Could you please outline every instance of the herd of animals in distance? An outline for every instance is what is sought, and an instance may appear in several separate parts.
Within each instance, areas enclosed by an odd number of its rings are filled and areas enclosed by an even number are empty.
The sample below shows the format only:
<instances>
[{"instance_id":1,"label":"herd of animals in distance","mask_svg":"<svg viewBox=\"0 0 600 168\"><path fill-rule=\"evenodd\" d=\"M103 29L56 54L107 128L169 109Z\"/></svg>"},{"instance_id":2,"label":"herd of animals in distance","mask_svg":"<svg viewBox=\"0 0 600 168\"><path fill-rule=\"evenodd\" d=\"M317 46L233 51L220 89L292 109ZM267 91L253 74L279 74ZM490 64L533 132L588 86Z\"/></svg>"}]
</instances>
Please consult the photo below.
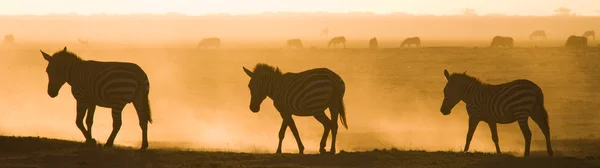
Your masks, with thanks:
<instances>
[{"instance_id":1,"label":"herd of animals in distance","mask_svg":"<svg viewBox=\"0 0 600 168\"><path fill-rule=\"evenodd\" d=\"M584 32L582 36L570 35L566 40L565 47L584 47L588 46L588 36L595 40L595 31L589 30ZM490 47L508 47L512 48L514 45L514 40L512 37L500 36L495 36L492 40ZM197 45L198 48L220 48L222 42L220 38L217 37L203 38ZM346 36L338 36L330 39L328 43L328 47L336 48L337 44L346 47ZM416 47L421 47L421 41L420 37L410 37L405 39L404 39L400 45L402 47L414 45ZM286 40L286 44L288 48L304 48L303 44L301 39L297 38L293 39ZM539 39L546 40L546 32L543 30L537 30L529 35L530 40ZM8 34L4 36L3 43L9 45L15 43L15 38L13 34ZM368 42L369 48L374 49L378 48L378 41L376 37L372 37ZM83 45L88 45L89 42L87 40L83 40L79 37L78 42ZM322 34L327 33L329 29L323 29Z\"/></svg>"},{"instance_id":2,"label":"herd of animals in distance","mask_svg":"<svg viewBox=\"0 0 600 168\"><path fill-rule=\"evenodd\" d=\"M72 88L72 93L77 103L77 120L76 124L86 139L86 144L96 144L96 140L92 138L91 127L96 106L112 108L113 129L105 145L107 147L112 146L121 126L121 113L126 104L132 103L138 115L142 132L142 144L139 150L145 150L149 146L147 137L148 123L152 123L148 94L150 85L147 75L141 67L134 63L122 62L105 62L85 60L65 48L51 55L41 50L43 58L48 62L46 70L49 79L48 88L48 95L53 98L57 96L61 87L67 82ZM339 118L343 126L347 128L343 99L346 86L341 77L328 68L317 68L295 73L284 73L274 66L258 63L253 70L242 67L250 79L248 86L251 94L250 107L251 112L259 112L261 103L268 97L272 99L283 120L279 133L279 143L276 153L281 153L282 143L287 128L290 128L297 142L299 153L303 154L304 148L292 116L312 116L325 127L320 144L320 153L336 153L335 144ZM496 123L505 124L518 122L525 139L524 156L529 156L531 136L527 121L530 116L545 135L548 155L552 156L553 152L550 141L550 129L548 123L548 115L543 105L543 95L539 86L528 80L517 80L497 85L486 84L465 73L451 73L443 70L447 81L444 91L444 98L440 111L446 116L459 101L467 102L467 111L469 115L469 130L464 151L468 151L470 141L474 131L473 123L481 121L489 122L497 153L501 152L497 139ZM579 36L574 35L567 37L565 47L587 47L588 37L595 39L595 32L590 30ZM510 37L494 36L489 47L513 47L515 41ZM222 39L214 37L201 40L198 44L199 48L220 47ZM328 47L345 46L347 41L343 35L329 39ZM422 40L418 37L410 37L401 42L401 47L413 45L420 48ZM288 47L304 48L301 39L291 39L286 41ZM546 31L538 30L529 35L530 39L546 39ZM12 44L16 41L12 34L4 35L4 43ZM331 149L327 152L324 148L330 131L332 135ZM378 42L375 37L368 41L369 48L378 48ZM325 115L325 109L329 109L331 118ZM82 44L88 44L87 40L77 39ZM86 126L83 120L87 113Z\"/></svg>"}]
</instances>

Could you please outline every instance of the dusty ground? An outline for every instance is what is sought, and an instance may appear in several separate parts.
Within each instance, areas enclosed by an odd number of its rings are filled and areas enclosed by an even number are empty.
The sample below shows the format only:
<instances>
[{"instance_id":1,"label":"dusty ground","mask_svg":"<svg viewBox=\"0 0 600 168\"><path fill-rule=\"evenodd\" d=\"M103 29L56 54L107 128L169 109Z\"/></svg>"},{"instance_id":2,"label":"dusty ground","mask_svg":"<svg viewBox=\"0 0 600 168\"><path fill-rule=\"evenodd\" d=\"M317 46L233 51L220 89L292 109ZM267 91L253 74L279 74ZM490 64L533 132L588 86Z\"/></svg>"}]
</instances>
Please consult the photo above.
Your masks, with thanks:
<instances>
[{"instance_id":1,"label":"dusty ground","mask_svg":"<svg viewBox=\"0 0 600 168\"><path fill-rule=\"evenodd\" d=\"M126 165L141 165L145 162L151 163L152 167L247 166L263 167L267 166L378 167L514 167L585 167L598 166L600 127L599 107L600 89L600 48L570 49L559 47L536 48L534 43L512 48L486 48L487 42L471 43L462 42L460 47L430 47L415 49L386 48L375 50L357 48L339 49L232 48L200 50L189 46L169 47L113 47L68 45L69 49L86 59L109 61L132 61L144 68L151 81L151 103L155 122L150 127L150 150L139 154L130 148L107 149L80 149L78 143L43 139L2 137L0 167L26 165L33 167L77 167L86 164L107 167ZM273 155L277 142L277 132L281 120L269 99L263 102L261 113L251 113L248 108L249 99L248 78L242 71L242 65L250 68L260 62L278 66L285 72L295 72L318 67L329 67L345 80L347 89L345 99L349 129L340 129L337 149L345 151L333 156L307 155ZM522 78L533 80L543 89L546 108L549 112L552 136L556 157L546 157L543 136L533 121L529 125L533 132L532 158L522 158L523 140L517 124L499 125L500 146L507 155L499 155L481 153L469 154L436 151L458 151L463 148L467 127L467 118L463 103L457 105L450 116L444 116L439 112L445 80L442 73L445 68L454 73L464 71L488 83L496 84ZM14 135L50 137L76 141L84 140L74 123L75 105L68 86L64 86L58 97L53 100L46 95L47 76L44 71L45 63L38 49L52 53L63 48L62 44L2 48L0 71L9 81L0 84L0 106L2 113L0 120L0 135L10 136ZM138 147L140 133L133 107L127 106L122 117L124 124L115 142L120 145ZM307 153L316 153L322 128L313 118L295 117ZM493 152L494 148L487 125L480 122L469 151ZM104 143L111 129L110 110L99 108L95 114L94 137ZM284 143L284 153L296 153L298 149L289 130ZM393 149L399 150L372 151L372 149ZM557 42L543 45L562 45Z\"/></svg>"},{"instance_id":2,"label":"dusty ground","mask_svg":"<svg viewBox=\"0 0 600 168\"><path fill-rule=\"evenodd\" d=\"M600 167L600 155L590 156L584 158L559 156L555 157L537 156L522 158L509 155L500 155L484 153L466 153L446 151L431 152L421 151L408 151L392 149L386 150L375 150L363 152L341 152L335 155L327 155L311 154L307 155L287 154L263 154L220 152L212 152L172 149L154 149L141 152L131 148L109 148L95 147L82 148L80 143L69 141L31 137L3 137L0 140L0 167L10 168L15 167L60 167L64 168L77 167L206 167L450 167L543 167L547 168L560 167ZM573 140L569 141L556 141L561 145L570 145L574 146L591 145L596 152L600 150L597 145L600 141Z\"/></svg>"}]
</instances>

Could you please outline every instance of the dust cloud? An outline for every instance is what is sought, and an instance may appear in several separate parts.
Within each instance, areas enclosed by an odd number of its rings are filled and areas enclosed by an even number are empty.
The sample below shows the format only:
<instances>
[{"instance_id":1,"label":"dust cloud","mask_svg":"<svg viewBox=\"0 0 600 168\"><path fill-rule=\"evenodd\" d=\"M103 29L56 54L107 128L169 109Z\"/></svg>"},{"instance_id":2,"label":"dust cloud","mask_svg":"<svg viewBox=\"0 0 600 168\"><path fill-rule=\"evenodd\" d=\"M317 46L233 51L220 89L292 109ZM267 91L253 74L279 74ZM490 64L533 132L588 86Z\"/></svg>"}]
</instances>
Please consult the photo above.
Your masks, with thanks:
<instances>
[{"instance_id":1,"label":"dust cloud","mask_svg":"<svg viewBox=\"0 0 600 168\"><path fill-rule=\"evenodd\" d=\"M568 111L594 106L572 107L574 101L581 102L598 96L589 94L592 84L597 78L589 74L580 75L585 69L595 66L583 59L582 53L554 48L517 48L511 50L471 48L487 46L490 38L497 34L516 36L517 46L536 46L532 42L521 43L534 28L547 27L549 32L555 32L544 45L562 46L562 37L583 30L580 25L600 27L599 23L587 21L587 17L566 20L575 24L570 27L554 27L556 18L503 17L497 18L478 18L448 17L450 21L436 17L413 18L409 17L357 17L349 21L332 16L314 20L291 16L289 20L274 16L217 16L202 18L178 18L118 16L87 19L75 17L64 19L38 17L28 18L10 18L19 22L0 27L0 32L10 31L15 34L17 45L2 48L0 74L5 80L0 85L0 135L37 136L83 141L83 137L75 125L75 103L68 85L63 86L58 97L51 99L46 92L48 78L45 72L46 63L38 49L52 53L65 47L87 60L135 62L145 70L150 79L150 99L154 123L149 126L150 147L266 153L275 152L281 118L269 99L263 102L260 112L255 114L248 109L250 93L247 87L249 79L242 70L242 65L250 69L257 63L266 63L280 67L285 72L297 72L316 67L329 67L345 80L347 89L345 99L349 129L339 128L337 149L349 151L389 148L435 150L462 150L467 129L467 115L463 103L459 103L448 117L439 112L445 80L442 73L445 68L452 72L467 72L487 82L496 84L519 78L530 78L543 88L551 120L553 137L574 138L598 133L577 130L589 130L597 128L592 121L573 120ZM325 47L327 41L317 33L324 26L336 31L329 36L344 35L351 38L347 50L330 50L312 49L296 50L282 49L287 38L305 38L309 46ZM127 105L123 113L123 125L114 143L121 145L140 146L141 133L133 106ZM317 152L323 128L313 117L294 117L307 152ZM368 38L376 35L383 47L397 47L402 38L414 35L422 36L425 46L464 46L459 47L412 49L384 49L377 51L356 48L366 48ZM522 151L523 139L517 124L499 125L500 143L503 151ZM103 144L108 137L112 127L110 109L97 108L92 135ZM471 150L495 152L488 125L481 121L471 144ZM195 48L198 40L209 36L222 37L224 48L203 50ZM295 141L289 129L284 142L284 152L298 152ZM534 140L541 140L543 136L535 124L530 122ZM89 40L89 45L77 44L77 36ZM512 23L527 23L535 19L539 24L522 24L517 30ZM565 81L580 81L582 87L572 87ZM533 149L543 149L544 143L534 141ZM582 125L571 129L561 129L574 123ZM593 114L585 113L588 118L598 118ZM449 26L428 26L433 23ZM385 24L397 20L402 22ZM38 25L45 25L43 31ZM568 100L557 95L565 95Z\"/></svg>"}]
</instances>

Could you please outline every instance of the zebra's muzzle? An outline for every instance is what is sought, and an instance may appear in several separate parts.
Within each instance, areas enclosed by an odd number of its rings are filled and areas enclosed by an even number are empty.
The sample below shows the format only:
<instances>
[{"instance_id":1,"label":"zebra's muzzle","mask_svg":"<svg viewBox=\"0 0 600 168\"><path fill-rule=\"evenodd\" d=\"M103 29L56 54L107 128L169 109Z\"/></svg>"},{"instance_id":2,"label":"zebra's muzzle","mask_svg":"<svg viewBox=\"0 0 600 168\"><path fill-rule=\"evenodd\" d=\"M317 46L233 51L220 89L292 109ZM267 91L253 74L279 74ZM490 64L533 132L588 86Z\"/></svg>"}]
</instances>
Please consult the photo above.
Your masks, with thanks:
<instances>
[{"instance_id":1,"label":"zebra's muzzle","mask_svg":"<svg viewBox=\"0 0 600 168\"><path fill-rule=\"evenodd\" d=\"M255 113L259 112L260 108L260 106L254 106L250 105L250 107L249 107L251 111Z\"/></svg>"}]
</instances>

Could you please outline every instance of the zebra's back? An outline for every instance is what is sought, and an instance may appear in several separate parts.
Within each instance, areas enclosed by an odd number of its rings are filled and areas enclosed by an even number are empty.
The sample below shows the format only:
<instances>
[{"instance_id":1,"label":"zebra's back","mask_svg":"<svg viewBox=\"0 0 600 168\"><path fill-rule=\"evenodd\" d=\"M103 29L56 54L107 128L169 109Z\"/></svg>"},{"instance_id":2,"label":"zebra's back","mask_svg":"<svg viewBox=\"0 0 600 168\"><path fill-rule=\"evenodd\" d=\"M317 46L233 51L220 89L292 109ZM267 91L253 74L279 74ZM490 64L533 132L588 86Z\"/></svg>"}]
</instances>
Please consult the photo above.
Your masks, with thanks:
<instances>
[{"instance_id":1,"label":"zebra's back","mask_svg":"<svg viewBox=\"0 0 600 168\"><path fill-rule=\"evenodd\" d=\"M543 105L543 94L540 87L532 81L524 79L521 79L497 85L489 85L484 88L484 92L477 96L475 104L468 104L467 107L469 115L473 117L477 117L490 122L505 124L514 122L520 118L530 117L531 113L536 112L535 108L541 108ZM478 110L473 111L474 107Z\"/></svg>"},{"instance_id":2,"label":"zebra's back","mask_svg":"<svg viewBox=\"0 0 600 168\"><path fill-rule=\"evenodd\" d=\"M128 103L132 102L134 98L140 89L144 90L143 94L148 94L149 88L149 82L146 73L137 64L124 62L110 62L88 61L84 61L73 76L76 82L71 84L73 94L77 100L104 107L112 108L125 106Z\"/></svg>"},{"instance_id":3,"label":"zebra's back","mask_svg":"<svg viewBox=\"0 0 600 168\"><path fill-rule=\"evenodd\" d=\"M285 73L282 78L278 92L279 94L275 100L274 99L275 104L285 104L285 108L295 115L302 116L308 116L312 115L316 112L321 112L328 108L331 101L333 99L337 96L336 94L343 94L345 87L341 77L332 71L326 68L318 68L296 73Z\"/></svg>"}]
</instances>

